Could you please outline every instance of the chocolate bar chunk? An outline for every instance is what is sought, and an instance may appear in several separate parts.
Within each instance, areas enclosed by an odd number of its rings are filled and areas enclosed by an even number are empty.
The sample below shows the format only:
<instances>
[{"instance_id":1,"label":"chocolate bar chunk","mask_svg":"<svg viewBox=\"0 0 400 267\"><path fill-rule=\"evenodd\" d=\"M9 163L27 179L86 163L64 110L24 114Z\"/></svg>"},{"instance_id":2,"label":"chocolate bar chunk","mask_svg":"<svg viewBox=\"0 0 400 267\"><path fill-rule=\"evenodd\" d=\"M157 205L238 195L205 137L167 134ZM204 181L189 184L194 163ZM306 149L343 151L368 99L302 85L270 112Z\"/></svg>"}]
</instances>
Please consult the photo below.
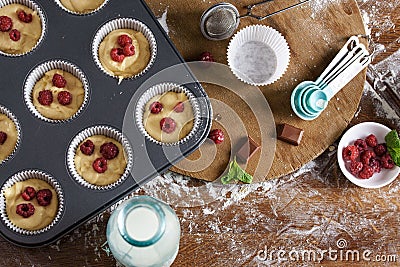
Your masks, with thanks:
<instances>
[{"instance_id":1,"label":"chocolate bar chunk","mask_svg":"<svg viewBox=\"0 0 400 267\"><path fill-rule=\"evenodd\" d=\"M299 145L302 138L303 134L304 131L302 129L294 127L294 126L284 123L282 126L281 124L278 130L278 139L297 146Z\"/></svg>"},{"instance_id":2,"label":"chocolate bar chunk","mask_svg":"<svg viewBox=\"0 0 400 267\"><path fill-rule=\"evenodd\" d=\"M247 162L251 157L260 147L260 145L255 142L249 135L248 138L248 139L239 150L237 153L237 158L238 160L243 162Z\"/></svg>"}]
</instances>

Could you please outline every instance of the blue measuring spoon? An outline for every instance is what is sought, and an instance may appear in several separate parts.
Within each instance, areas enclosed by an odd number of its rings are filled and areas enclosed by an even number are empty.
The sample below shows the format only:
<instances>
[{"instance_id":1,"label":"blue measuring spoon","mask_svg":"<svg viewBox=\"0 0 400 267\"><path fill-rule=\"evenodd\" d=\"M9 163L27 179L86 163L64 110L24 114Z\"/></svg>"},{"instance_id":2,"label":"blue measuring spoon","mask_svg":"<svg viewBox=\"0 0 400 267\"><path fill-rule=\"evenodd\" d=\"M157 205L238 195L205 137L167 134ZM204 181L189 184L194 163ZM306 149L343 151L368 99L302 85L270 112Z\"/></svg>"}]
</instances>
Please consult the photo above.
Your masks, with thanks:
<instances>
[{"instance_id":1,"label":"blue measuring spoon","mask_svg":"<svg viewBox=\"0 0 400 267\"><path fill-rule=\"evenodd\" d=\"M326 107L330 99L332 99L335 94L357 74L370 63L371 57L365 54L363 50L357 54L353 62L349 63L349 65L343 67L343 70L339 71L337 75L331 79L327 85L321 90L310 90L303 94L303 99L306 104L303 108L306 106L311 110L320 110L321 113ZM346 73L344 72L346 69Z\"/></svg>"},{"instance_id":2,"label":"blue measuring spoon","mask_svg":"<svg viewBox=\"0 0 400 267\"><path fill-rule=\"evenodd\" d=\"M312 120L316 118L319 114L319 113L308 112L308 111L304 109L301 102L302 102L303 94L309 89L307 88L311 88L315 87L315 83L310 81L305 81L301 83L300 83L293 91L291 95L291 105L292 109L295 113L298 116L304 120Z\"/></svg>"}]
</instances>

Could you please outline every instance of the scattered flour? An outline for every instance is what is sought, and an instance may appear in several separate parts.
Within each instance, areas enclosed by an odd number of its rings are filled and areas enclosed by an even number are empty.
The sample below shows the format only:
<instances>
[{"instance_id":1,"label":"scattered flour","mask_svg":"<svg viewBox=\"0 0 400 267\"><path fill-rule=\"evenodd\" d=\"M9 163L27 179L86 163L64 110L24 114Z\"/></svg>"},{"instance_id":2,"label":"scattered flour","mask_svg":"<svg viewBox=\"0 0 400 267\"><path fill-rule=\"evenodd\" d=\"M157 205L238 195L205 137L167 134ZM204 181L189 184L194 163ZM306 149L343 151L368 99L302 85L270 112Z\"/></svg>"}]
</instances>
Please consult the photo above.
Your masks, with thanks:
<instances>
[{"instance_id":1,"label":"scattered flour","mask_svg":"<svg viewBox=\"0 0 400 267\"><path fill-rule=\"evenodd\" d=\"M160 23L164 30L167 34L168 36L169 34L169 29L167 23L167 16L168 8L166 8L164 12L160 18L158 18L158 22Z\"/></svg>"}]
</instances>

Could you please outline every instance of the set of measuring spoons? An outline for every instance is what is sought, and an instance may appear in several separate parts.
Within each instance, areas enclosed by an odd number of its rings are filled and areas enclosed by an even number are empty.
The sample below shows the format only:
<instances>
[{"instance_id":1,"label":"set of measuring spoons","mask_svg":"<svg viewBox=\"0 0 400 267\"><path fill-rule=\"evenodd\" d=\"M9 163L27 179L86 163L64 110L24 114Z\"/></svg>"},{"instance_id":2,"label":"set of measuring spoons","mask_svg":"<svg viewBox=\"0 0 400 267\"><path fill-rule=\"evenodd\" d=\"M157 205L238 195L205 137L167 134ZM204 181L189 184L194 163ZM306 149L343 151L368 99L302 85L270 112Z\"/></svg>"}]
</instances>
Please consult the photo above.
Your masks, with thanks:
<instances>
[{"instance_id":1,"label":"set of measuring spoons","mask_svg":"<svg viewBox=\"0 0 400 267\"><path fill-rule=\"evenodd\" d=\"M297 116L304 120L313 120L319 116L327 106L330 99L338 92L360 72L371 62L371 56L363 44L360 43L359 36L351 36L328 66L318 78L316 81L305 81L297 85L293 91L291 97L291 107Z\"/></svg>"}]
</instances>

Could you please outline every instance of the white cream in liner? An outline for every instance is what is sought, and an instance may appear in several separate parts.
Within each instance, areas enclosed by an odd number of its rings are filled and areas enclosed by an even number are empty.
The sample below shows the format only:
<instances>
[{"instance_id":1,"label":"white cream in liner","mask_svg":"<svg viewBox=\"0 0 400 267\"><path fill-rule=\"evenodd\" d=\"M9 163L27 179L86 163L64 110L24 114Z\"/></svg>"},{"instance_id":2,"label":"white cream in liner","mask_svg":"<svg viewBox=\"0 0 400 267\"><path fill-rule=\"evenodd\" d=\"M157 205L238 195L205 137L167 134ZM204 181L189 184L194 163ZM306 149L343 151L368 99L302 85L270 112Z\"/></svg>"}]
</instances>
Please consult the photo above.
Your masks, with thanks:
<instances>
[{"instance_id":1,"label":"white cream in liner","mask_svg":"<svg viewBox=\"0 0 400 267\"><path fill-rule=\"evenodd\" d=\"M87 79L84 73L75 65L69 62L62 60L53 60L41 64L31 71L25 81L24 86L24 99L27 106L30 111L38 118L44 121L52 123L57 123L69 121L75 118L82 112L86 105L88 101L89 97L89 84ZM70 73L76 77L82 82L84 90L84 99L82 104L75 114L69 118L64 120L58 120L50 119L42 115L36 108L33 104L32 97L32 92L36 83L42 78L47 71L53 70L54 69L60 69Z\"/></svg>"},{"instance_id":2,"label":"white cream in liner","mask_svg":"<svg viewBox=\"0 0 400 267\"><path fill-rule=\"evenodd\" d=\"M34 235L42 233L47 231L55 225L60 219L62 215L64 208L64 199L62 189L58 182L50 175L42 171L36 170L26 170L17 173L7 180L3 185L1 189L0 200L0 209L1 217L6 226L12 230L18 233L26 235ZM37 230L27 230L16 226L9 220L6 209L6 200L4 195L5 189L12 187L15 183L27 180L29 179L39 179L44 181L48 183L56 191L57 195L52 197L58 197L58 210L55 217L51 223L45 227L41 229Z\"/></svg>"},{"instance_id":3,"label":"white cream in liner","mask_svg":"<svg viewBox=\"0 0 400 267\"><path fill-rule=\"evenodd\" d=\"M193 94L185 87L177 84L171 83L164 83L158 84L150 88L140 97L136 106L135 113L136 123L141 133L149 140L160 145L174 146L185 142L191 138L197 130L199 126L200 122L200 111L198 102ZM181 93L182 91L187 96L192 108L194 117L193 128L185 137L180 140L176 142L171 143L167 143L161 142L152 137L146 130L143 124L143 117L145 110L146 105L150 99L157 95L161 95L169 91Z\"/></svg>"},{"instance_id":4,"label":"white cream in liner","mask_svg":"<svg viewBox=\"0 0 400 267\"><path fill-rule=\"evenodd\" d=\"M16 144L14 149L8 157L1 161L0 160L0 165L4 164L6 162L12 158L17 150L20 144L21 140L21 127L16 117L10 110L5 107L0 105L0 113L5 115L11 120L12 120L16 128L17 134L17 139Z\"/></svg>"},{"instance_id":5,"label":"white cream in liner","mask_svg":"<svg viewBox=\"0 0 400 267\"><path fill-rule=\"evenodd\" d=\"M100 6L93 10L89 12L85 13L76 12L67 8L62 4L60 0L55 0L55 2L60 8L69 13L75 15L89 15L93 14L97 12L101 9L107 4L109 0L104 0L102 4Z\"/></svg>"},{"instance_id":6,"label":"white cream in liner","mask_svg":"<svg viewBox=\"0 0 400 267\"><path fill-rule=\"evenodd\" d=\"M109 76L116 78L121 82L125 78L116 76L106 70L102 65L99 58L98 52L100 44L105 37L111 32L115 30L122 29L131 29L142 33L148 41L150 49L150 59L146 67L140 72L126 79L134 79L139 77L149 70L153 64L155 60L157 53L157 47L156 40L153 33L151 31L145 24L135 19L129 18L119 18L110 21L103 25L97 32L94 38L92 45L92 55L95 62L99 69Z\"/></svg>"},{"instance_id":7,"label":"white cream in liner","mask_svg":"<svg viewBox=\"0 0 400 267\"><path fill-rule=\"evenodd\" d=\"M30 0L0 0L0 8L7 5L14 4L19 4L24 5L29 8L37 12L38 15L41 21L42 32L37 42L34 47L33 47L28 51L24 53L18 54L11 54L0 51L0 55L3 55L11 57L16 57L25 55L33 51L43 40L47 31L47 20L45 15L41 7L36 3Z\"/></svg>"},{"instance_id":8,"label":"white cream in liner","mask_svg":"<svg viewBox=\"0 0 400 267\"><path fill-rule=\"evenodd\" d=\"M256 86L262 86L274 83L283 76L287 69L290 61L290 49L284 37L276 30L271 27L262 25L252 25L244 28L234 35L229 44L227 51L227 58L229 67L236 77L245 83ZM262 44L265 46L263 50L272 50L276 56L276 64L274 69L272 75L266 75L266 78L261 80L257 79L250 79L251 74L245 71L252 71L251 69L247 70L242 70L244 63L236 62L238 55L245 53L241 49L252 42ZM261 58L258 52L254 52L254 60L258 60ZM255 62L261 64L263 62Z\"/></svg>"},{"instance_id":9,"label":"white cream in liner","mask_svg":"<svg viewBox=\"0 0 400 267\"><path fill-rule=\"evenodd\" d=\"M128 140L123 135L120 131L112 127L108 126L100 125L102 126L94 126L83 130L76 135L71 142L68 149L67 154L67 162L68 168L71 174L76 181L83 186L91 189L98 190L107 190L112 188L122 183L126 179L130 172L133 166L133 151ZM114 139L119 142L122 146L124 151L120 151L119 153L125 153L125 157L127 164L124 172L118 180L113 183L108 185L102 186L91 184L84 179L76 170L74 161L77 150L82 141L89 137L95 135L103 135Z\"/></svg>"}]
</instances>

